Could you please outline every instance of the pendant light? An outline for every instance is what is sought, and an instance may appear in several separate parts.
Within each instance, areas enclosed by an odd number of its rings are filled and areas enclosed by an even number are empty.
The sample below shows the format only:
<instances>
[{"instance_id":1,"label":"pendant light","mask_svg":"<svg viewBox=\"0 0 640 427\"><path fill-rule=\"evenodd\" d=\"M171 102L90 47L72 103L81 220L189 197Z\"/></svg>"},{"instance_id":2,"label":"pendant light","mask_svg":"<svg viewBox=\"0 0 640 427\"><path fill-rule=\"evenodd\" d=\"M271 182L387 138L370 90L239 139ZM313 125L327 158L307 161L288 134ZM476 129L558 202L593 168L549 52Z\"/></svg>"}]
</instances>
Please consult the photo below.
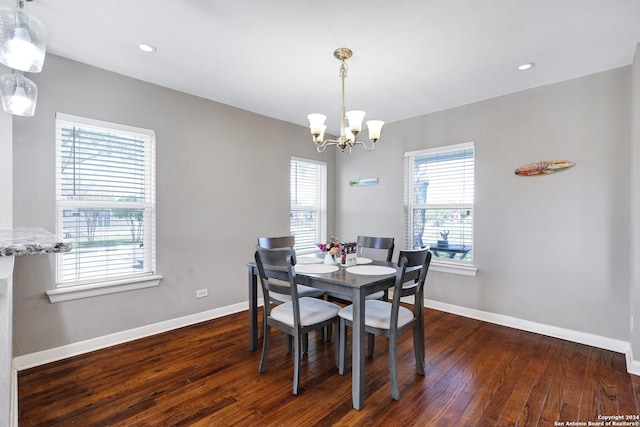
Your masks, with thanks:
<instances>
[{"instance_id":1,"label":"pendant light","mask_svg":"<svg viewBox=\"0 0 640 427\"><path fill-rule=\"evenodd\" d=\"M24 10L24 0L18 0L16 7L0 7L0 62L10 68L26 72L41 72L45 57L47 33L46 29L39 19Z\"/></svg>"},{"instance_id":2,"label":"pendant light","mask_svg":"<svg viewBox=\"0 0 640 427\"><path fill-rule=\"evenodd\" d=\"M34 115L37 98L37 87L33 81L27 78L18 70L13 73L4 75L0 77L0 98L1 96L4 111L14 115L30 117Z\"/></svg>"},{"instance_id":3,"label":"pendant light","mask_svg":"<svg viewBox=\"0 0 640 427\"><path fill-rule=\"evenodd\" d=\"M47 31L41 21L24 10L24 0L17 0L15 7L0 7L0 62L13 70L11 74L7 74L0 77L0 95L4 111L14 115L31 117L34 115L38 91L35 83L23 75L23 72L41 72L46 52Z\"/></svg>"}]
</instances>

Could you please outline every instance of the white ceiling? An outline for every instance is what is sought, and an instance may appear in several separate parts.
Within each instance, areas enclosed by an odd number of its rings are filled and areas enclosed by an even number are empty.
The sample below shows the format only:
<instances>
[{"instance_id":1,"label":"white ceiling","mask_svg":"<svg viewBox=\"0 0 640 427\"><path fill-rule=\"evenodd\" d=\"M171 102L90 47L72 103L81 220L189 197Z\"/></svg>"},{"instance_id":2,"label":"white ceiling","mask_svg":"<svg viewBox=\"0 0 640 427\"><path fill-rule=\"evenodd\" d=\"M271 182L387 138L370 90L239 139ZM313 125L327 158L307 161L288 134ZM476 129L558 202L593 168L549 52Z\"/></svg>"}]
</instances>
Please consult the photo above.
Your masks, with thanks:
<instances>
[{"instance_id":1,"label":"white ceiling","mask_svg":"<svg viewBox=\"0 0 640 427\"><path fill-rule=\"evenodd\" d=\"M337 133L340 98L339 61L332 56L336 47L350 47L354 52L346 82L346 109L365 109L368 118L391 122L630 64L640 36L640 0L262 0L37 0L27 3L25 8L43 21L49 33L48 52L156 84L306 127L308 112L326 113L330 132ZM156 46L157 52L145 55L136 46L143 42ZM535 68L524 73L515 69L524 62L536 62ZM3 4L14 5L14 1L2 0Z\"/></svg>"}]
</instances>

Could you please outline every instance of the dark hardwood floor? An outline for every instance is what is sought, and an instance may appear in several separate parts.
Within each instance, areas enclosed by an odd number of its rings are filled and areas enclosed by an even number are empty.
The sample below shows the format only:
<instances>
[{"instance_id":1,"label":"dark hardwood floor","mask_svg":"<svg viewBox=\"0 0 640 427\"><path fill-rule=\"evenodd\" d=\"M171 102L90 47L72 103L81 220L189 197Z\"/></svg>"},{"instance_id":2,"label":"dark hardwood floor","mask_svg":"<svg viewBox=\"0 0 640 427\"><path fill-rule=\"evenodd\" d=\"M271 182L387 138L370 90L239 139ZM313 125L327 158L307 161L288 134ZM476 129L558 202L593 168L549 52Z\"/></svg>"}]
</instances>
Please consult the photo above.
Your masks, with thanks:
<instances>
[{"instance_id":1,"label":"dark hardwood floor","mask_svg":"<svg viewBox=\"0 0 640 427\"><path fill-rule=\"evenodd\" d=\"M399 374L401 401L391 400L388 368L387 341L377 337L374 358L367 359L365 408L360 411L353 411L351 401L351 375L339 376L334 364L333 343L322 342L316 333L310 336L310 350L303 363L301 395L291 395L293 366L283 333L275 332L267 372L258 374L260 351L247 351L248 318L244 312L19 372L19 426L333 426L374 425L389 426L553 426L555 422L597 422L599 415L640 415L640 378L627 374L624 355L616 353L427 309L425 314L426 334L426 377L417 376L410 333L402 337L399 349Z\"/></svg>"}]
</instances>

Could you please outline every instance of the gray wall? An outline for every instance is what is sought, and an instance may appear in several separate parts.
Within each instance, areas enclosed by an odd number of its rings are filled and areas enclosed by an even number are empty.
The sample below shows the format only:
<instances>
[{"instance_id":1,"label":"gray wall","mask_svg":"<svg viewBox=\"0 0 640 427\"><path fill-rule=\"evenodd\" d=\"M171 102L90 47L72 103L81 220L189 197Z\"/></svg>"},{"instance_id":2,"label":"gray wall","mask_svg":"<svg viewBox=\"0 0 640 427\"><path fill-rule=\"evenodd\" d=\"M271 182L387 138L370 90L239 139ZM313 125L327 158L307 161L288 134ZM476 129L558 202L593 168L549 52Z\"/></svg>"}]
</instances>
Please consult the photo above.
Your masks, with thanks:
<instances>
[{"instance_id":1,"label":"gray wall","mask_svg":"<svg viewBox=\"0 0 640 427\"><path fill-rule=\"evenodd\" d=\"M431 271L425 297L437 301L626 341L629 337L630 205L630 66L385 125L375 152L359 152L337 157L337 234L345 239L372 233L395 237L404 248L403 207L403 152L470 141L476 141L475 263L479 271L474 278ZM550 176L518 178L513 171L517 166L541 160L569 160L577 163L573 169ZM349 188L348 179L379 177L379 186Z\"/></svg>"},{"instance_id":2,"label":"gray wall","mask_svg":"<svg viewBox=\"0 0 640 427\"><path fill-rule=\"evenodd\" d=\"M13 190L12 171L13 165L12 142L12 115L0 111L0 227L9 227L13 225L12 214L13 216ZM5 67L0 65L0 73L5 74L11 71Z\"/></svg>"},{"instance_id":3,"label":"gray wall","mask_svg":"<svg viewBox=\"0 0 640 427\"><path fill-rule=\"evenodd\" d=\"M256 235L286 234L288 230L288 163L291 155L326 160L329 165L329 211L340 213L329 218L329 232L345 240L372 233L395 237L403 247L403 152L468 141L476 142L475 262L479 271L475 278L431 272L426 298L621 340L629 340L631 261L629 256L631 137L631 79L638 79L637 65L614 70L386 125L375 152L346 154L316 154L307 129L145 83L48 54L44 72L32 76L40 88L36 118L14 118L13 215L15 225L36 225L55 230L54 171L54 115L59 112L156 129L158 149L158 271L165 277L160 287L50 305L44 292L54 287L54 257L21 257L15 261L15 356L26 354L247 300L245 262L251 258ZM514 167L534 161L566 159L578 163L573 169L551 176L527 178L513 176ZM379 177L378 186L349 188L348 179ZM209 298L195 300L195 289L209 288Z\"/></svg>"},{"instance_id":4,"label":"gray wall","mask_svg":"<svg viewBox=\"0 0 640 427\"><path fill-rule=\"evenodd\" d=\"M252 258L257 236L289 234L289 163L291 155L328 161L330 213L334 211L333 200L335 157L316 153L307 129L132 79L49 54L42 73L31 76L40 89L35 118L14 118L14 225L37 225L55 231L54 147L55 112L60 112L156 130L157 149L157 271L164 277L159 287L54 304L49 303L44 291L54 288L54 256L20 257L16 261L15 276L14 355L18 356L207 310L247 301L246 263ZM196 300L195 290L209 288L209 297Z\"/></svg>"}]
</instances>

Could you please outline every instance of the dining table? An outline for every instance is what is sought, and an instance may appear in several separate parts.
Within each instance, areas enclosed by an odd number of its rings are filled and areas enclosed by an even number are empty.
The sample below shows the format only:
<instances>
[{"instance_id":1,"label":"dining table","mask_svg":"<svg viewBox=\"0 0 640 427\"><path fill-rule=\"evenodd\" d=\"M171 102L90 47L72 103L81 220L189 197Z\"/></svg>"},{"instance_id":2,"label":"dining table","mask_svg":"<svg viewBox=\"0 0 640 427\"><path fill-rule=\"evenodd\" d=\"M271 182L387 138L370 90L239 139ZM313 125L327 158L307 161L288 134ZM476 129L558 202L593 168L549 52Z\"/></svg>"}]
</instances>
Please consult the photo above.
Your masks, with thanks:
<instances>
[{"instance_id":1,"label":"dining table","mask_svg":"<svg viewBox=\"0 0 640 427\"><path fill-rule=\"evenodd\" d=\"M353 408L359 410L363 408L365 393L365 330L364 326L365 312L365 296L394 286L397 268L396 264L384 261L376 261L360 257L363 263L356 266L361 268L347 267L336 264L336 268L332 268L330 272L322 273L309 273L307 269L300 267L296 269L296 283L336 293L350 295L353 303L352 346L352 394ZM255 262L249 262L248 267L249 323L249 348L252 352L257 349L258 340L258 270ZM413 280L418 278L420 268L405 271L405 280ZM286 272L275 270L271 271L276 277L286 279ZM298 263L303 265L303 257L298 257Z\"/></svg>"}]
</instances>

